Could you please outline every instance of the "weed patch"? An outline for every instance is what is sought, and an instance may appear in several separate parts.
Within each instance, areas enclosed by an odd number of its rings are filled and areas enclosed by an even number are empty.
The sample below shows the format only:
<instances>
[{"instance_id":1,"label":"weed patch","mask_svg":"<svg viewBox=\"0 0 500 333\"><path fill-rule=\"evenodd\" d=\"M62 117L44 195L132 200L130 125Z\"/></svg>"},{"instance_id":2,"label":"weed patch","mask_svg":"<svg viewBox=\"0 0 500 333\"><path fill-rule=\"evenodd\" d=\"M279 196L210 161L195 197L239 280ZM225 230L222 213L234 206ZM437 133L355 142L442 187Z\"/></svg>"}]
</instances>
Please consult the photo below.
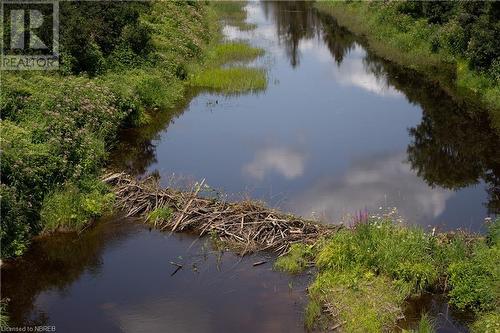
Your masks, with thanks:
<instances>
[{"instance_id":1,"label":"weed patch","mask_svg":"<svg viewBox=\"0 0 500 333\"><path fill-rule=\"evenodd\" d=\"M224 93L242 93L248 91L257 92L265 89L267 86L266 72L262 69L249 68L243 67L232 67L228 68L214 68L208 69L197 75L190 81L192 86Z\"/></svg>"},{"instance_id":2,"label":"weed patch","mask_svg":"<svg viewBox=\"0 0 500 333\"><path fill-rule=\"evenodd\" d=\"M226 64L232 62L246 62L251 61L264 54L264 50L260 48L256 48L242 42L232 42L230 43L225 43L217 45L210 53L208 57L210 63L214 65L221 65Z\"/></svg>"}]
</instances>

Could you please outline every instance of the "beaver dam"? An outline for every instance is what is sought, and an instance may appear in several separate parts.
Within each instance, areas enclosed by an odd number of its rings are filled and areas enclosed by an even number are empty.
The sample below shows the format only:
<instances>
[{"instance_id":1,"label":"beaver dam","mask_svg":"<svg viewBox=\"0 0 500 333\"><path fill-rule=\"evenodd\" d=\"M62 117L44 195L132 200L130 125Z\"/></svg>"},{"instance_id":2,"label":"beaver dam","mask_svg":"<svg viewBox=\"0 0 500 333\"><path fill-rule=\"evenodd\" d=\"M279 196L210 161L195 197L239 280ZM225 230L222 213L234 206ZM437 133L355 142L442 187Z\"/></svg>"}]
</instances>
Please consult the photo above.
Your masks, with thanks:
<instances>
[{"instance_id":1,"label":"beaver dam","mask_svg":"<svg viewBox=\"0 0 500 333\"><path fill-rule=\"evenodd\" d=\"M182 191L170 188L161 188L158 177L150 176L139 180L125 173L112 173L104 176L103 181L111 185L116 196L116 207L126 212L127 217L143 217L144 221L161 230L194 232L202 236L207 234L227 244L241 255L264 250L271 250L281 254L286 253L291 244L300 242L312 244L319 238L335 232L343 226L326 225L272 209L257 201L247 200L239 202L229 202L220 198L209 198L198 195L204 184L204 180L187 191ZM167 217L156 214L159 210L168 211Z\"/></svg>"}]
</instances>

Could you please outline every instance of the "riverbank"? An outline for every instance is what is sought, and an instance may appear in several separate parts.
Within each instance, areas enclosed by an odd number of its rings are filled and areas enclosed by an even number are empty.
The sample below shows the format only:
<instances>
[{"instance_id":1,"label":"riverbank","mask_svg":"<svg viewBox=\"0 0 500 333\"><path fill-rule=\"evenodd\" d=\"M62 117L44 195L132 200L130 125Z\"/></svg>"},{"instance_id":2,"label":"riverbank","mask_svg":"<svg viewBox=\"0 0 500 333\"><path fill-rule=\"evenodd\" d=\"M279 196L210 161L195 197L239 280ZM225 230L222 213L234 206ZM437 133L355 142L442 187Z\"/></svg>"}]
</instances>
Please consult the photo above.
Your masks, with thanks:
<instances>
[{"instance_id":1,"label":"riverbank","mask_svg":"<svg viewBox=\"0 0 500 333\"><path fill-rule=\"evenodd\" d=\"M487 237L479 237L460 232L446 233L425 232L420 228L408 226L396 222L390 217L362 216L353 227L344 229L311 245L301 244L293 245L289 253L276 261L275 268L297 274L312 265L319 271L315 280L308 289L310 300L305 313L305 323L308 328L324 329L334 327L344 332L375 332L396 330L404 316L406 302L425 292L445 293L452 308L460 311L473 312L477 319L470 326L472 332L496 332L500 327L499 305L500 299L498 292L500 284L500 219L489 223ZM423 312L416 332L432 332L432 318Z\"/></svg>"},{"instance_id":2,"label":"riverbank","mask_svg":"<svg viewBox=\"0 0 500 333\"><path fill-rule=\"evenodd\" d=\"M167 112L182 100L188 87L212 88L227 93L263 89L267 83L263 70L238 67L219 69L222 64L235 59L253 59L263 52L242 43L222 43L220 19L240 13L238 18L244 21L243 4L232 6L182 2L165 2L139 3L132 2L124 6L111 6L101 9L107 16L106 22L94 22L95 18L92 14L100 5L64 3L61 9L61 23L64 28L61 44L63 48L60 71L55 73L25 72L2 73L1 194L2 201L1 256L5 258L20 255L25 251L32 236L42 232L83 230L91 222L111 210L114 198L98 177L116 140L116 135L122 128L141 126L149 123L154 112ZM81 27L74 27L72 19L75 15L82 18ZM244 74L252 74L255 80L242 82ZM107 24L115 26L110 35Z\"/></svg>"},{"instance_id":3,"label":"riverbank","mask_svg":"<svg viewBox=\"0 0 500 333\"><path fill-rule=\"evenodd\" d=\"M500 31L494 17L493 5L487 3L469 4L458 4L442 3L430 4L403 2L355 2L321 1L315 4L319 11L334 16L338 23L354 33L363 36L372 50L380 56L388 60L423 73L440 83L443 88L460 103L475 103L479 100L483 108L489 111L494 127L500 132L500 58L497 40Z\"/></svg>"}]
</instances>

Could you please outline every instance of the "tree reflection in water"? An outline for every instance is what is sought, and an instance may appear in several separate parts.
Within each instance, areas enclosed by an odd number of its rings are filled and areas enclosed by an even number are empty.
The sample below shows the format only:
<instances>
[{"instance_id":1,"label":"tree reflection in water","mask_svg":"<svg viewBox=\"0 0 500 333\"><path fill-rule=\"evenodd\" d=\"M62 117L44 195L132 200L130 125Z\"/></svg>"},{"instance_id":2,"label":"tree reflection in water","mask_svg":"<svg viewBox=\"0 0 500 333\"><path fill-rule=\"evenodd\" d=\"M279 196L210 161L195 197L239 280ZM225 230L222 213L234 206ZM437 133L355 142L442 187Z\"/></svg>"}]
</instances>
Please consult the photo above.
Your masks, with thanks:
<instances>
[{"instance_id":1,"label":"tree reflection in water","mask_svg":"<svg viewBox=\"0 0 500 333\"><path fill-rule=\"evenodd\" d=\"M430 185L455 190L474 185L484 181L487 187L488 195L487 207L490 214L500 212L500 141L498 133L491 127L488 115L473 103L453 97L436 83L429 80L415 72L389 62L368 51L364 53L363 66L366 73L374 76L378 80L403 93L411 104L418 105L422 110L422 119L419 125L409 130L411 141L407 149L407 158L413 170ZM274 20L279 41L284 45L286 55L292 67L300 66L300 54L299 45L301 41L318 38L324 42L336 64L340 66L347 55L361 45L366 47L363 40L338 25L333 17L316 12L311 2L261 2L266 17ZM156 161L156 150L152 142L160 130L167 126L175 117L183 112L192 95L186 99L186 104L154 121L152 126L144 129L127 132L121 140L123 149L118 149L112 164L135 174L143 174L150 165Z\"/></svg>"},{"instance_id":2,"label":"tree reflection in water","mask_svg":"<svg viewBox=\"0 0 500 333\"><path fill-rule=\"evenodd\" d=\"M439 186L447 189L456 190L483 182L488 186L488 200L487 204L489 214L500 214L500 138L497 132L492 128L488 114L472 102L455 99L436 83L428 80L414 71L401 67L374 55L368 51L363 60L364 70L379 79L384 80L391 86L404 93L409 102L422 108L422 119L419 125L408 130L412 141L407 148L407 157L414 171L431 186ZM274 14L278 33L280 40L287 44L286 49L290 64L294 67L300 64L299 42L304 39L310 39L317 35L324 41L336 63L340 65L346 55L354 49L357 43L364 46L364 41L338 25L334 18L317 12L310 2L293 3L277 2L265 2L262 6L271 7L265 10Z\"/></svg>"}]
</instances>

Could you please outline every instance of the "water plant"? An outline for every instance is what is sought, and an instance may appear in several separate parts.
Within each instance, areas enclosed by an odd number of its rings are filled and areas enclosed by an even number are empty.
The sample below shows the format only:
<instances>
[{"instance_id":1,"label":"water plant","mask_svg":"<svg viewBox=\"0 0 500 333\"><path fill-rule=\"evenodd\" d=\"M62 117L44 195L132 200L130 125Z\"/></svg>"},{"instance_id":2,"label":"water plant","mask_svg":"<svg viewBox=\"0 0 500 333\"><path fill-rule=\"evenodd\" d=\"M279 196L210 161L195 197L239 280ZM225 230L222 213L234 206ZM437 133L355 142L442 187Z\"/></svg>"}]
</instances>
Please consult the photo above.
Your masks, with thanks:
<instances>
[{"instance_id":1,"label":"water plant","mask_svg":"<svg viewBox=\"0 0 500 333\"><path fill-rule=\"evenodd\" d=\"M193 86L225 93L239 93L249 91L255 91L263 90L267 87L266 73L263 69L259 69L243 67L231 67L229 68L210 68L193 77L190 82Z\"/></svg>"}]
</instances>

